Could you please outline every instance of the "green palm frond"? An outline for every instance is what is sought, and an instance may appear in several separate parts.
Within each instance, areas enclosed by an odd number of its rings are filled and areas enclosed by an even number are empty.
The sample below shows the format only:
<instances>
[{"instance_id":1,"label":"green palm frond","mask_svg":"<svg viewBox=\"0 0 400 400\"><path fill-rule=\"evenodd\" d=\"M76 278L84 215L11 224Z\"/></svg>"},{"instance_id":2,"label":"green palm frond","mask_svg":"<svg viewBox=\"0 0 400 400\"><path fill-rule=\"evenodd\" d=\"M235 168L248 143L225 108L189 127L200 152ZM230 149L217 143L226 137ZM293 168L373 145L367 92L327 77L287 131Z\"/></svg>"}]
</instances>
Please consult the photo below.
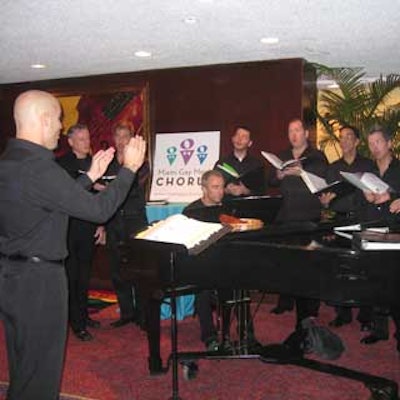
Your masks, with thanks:
<instances>
[{"instance_id":1,"label":"green palm frond","mask_svg":"<svg viewBox=\"0 0 400 400\"><path fill-rule=\"evenodd\" d=\"M338 140L337 139L333 128L338 125L349 124L358 127L362 134L360 149L364 154L369 154L366 138L367 132L372 125L378 123L393 132L399 138L394 144L395 153L400 154L400 108L388 108L384 106L384 102L395 89L400 87L400 74L392 74L383 76L371 83L365 83L365 74L361 68L332 68L316 64L317 75L326 77L336 82L338 86L338 90L322 90L320 94L320 103L323 109L321 115L317 112L317 117L325 133L320 143L321 147Z\"/></svg>"},{"instance_id":2,"label":"green palm frond","mask_svg":"<svg viewBox=\"0 0 400 400\"><path fill-rule=\"evenodd\" d=\"M400 74L391 74L385 77L380 76L380 78L373 82L368 85L369 99L369 103L365 106L369 108L369 112L368 116L372 116L376 111L376 110L395 89L400 87Z\"/></svg>"}]
</instances>

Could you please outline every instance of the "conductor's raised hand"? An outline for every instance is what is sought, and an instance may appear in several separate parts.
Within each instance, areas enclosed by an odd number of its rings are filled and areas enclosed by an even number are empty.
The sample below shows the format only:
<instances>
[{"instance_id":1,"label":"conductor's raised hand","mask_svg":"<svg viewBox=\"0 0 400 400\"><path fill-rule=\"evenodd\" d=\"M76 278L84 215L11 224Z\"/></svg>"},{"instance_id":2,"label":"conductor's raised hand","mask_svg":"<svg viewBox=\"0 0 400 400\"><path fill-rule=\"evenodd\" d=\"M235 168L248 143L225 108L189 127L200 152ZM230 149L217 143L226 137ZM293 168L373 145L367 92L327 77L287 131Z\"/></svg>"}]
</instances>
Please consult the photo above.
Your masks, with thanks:
<instances>
[{"instance_id":1,"label":"conductor's raised hand","mask_svg":"<svg viewBox=\"0 0 400 400\"><path fill-rule=\"evenodd\" d=\"M125 146L124 151L124 156L123 165L127 168L136 173L137 171L143 164L146 150L146 141L140 136L135 136L130 139L129 143Z\"/></svg>"},{"instance_id":2,"label":"conductor's raised hand","mask_svg":"<svg viewBox=\"0 0 400 400\"><path fill-rule=\"evenodd\" d=\"M101 150L96 153L92 158L92 162L89 170L87 173L88 177L94 182L101 178L107 169L108 166L114 157L115 149L111 147L106 150Z\"/></svg>"}]
</instances>

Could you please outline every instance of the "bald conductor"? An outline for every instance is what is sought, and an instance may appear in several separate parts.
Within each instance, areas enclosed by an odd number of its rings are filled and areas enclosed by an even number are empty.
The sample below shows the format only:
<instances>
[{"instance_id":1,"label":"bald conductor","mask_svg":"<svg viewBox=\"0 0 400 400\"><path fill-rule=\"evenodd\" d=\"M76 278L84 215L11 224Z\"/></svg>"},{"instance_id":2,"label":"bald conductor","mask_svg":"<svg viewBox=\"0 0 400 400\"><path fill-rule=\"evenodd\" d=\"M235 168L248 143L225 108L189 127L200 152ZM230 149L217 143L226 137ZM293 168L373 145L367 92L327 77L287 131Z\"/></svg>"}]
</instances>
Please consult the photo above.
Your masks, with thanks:
<instances>
[{"instance_id":1,"label":"bald conductor","mask_svg":"<svg viewBox=\"0 0 400 400\"><path fill-rule=\"evenodd\" d=\"M7 400L58 400L67 328L67 287L63 261L67 255L66 240L68 216L99 223L103 223L110 218L125 197L133 182L136 172L143 163L146 145L141 137L132 138L125 149L124 162L116 180L104 191L95 195L86 190L102 176L113 156L114 150L110 149L95 154L89 171L75 182L54 160L53 151L57 145L61 128L61 107L56 98L50 94L42 91L31 90L23 93L15 100L14 117L16 125L16 138L11 138L0 160L0 317L3 321L6 334L10 383L7 395Z\"/></svg>"}]
</instances>

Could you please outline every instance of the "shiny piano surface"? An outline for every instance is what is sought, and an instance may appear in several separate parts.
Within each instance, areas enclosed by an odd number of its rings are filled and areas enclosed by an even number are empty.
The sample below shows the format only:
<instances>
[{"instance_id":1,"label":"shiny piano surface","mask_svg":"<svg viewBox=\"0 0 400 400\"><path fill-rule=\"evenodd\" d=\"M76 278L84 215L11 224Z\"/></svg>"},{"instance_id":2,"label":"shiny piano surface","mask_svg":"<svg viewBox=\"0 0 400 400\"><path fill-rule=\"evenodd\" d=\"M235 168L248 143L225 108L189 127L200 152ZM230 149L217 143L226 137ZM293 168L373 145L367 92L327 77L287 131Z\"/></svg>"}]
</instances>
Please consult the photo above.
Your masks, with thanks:
<instances>
[{"instance_id":1,"label":"shiny piano surface","mask_svg":"<svg viewBox=\"0 0 400 400\"><path fill-rule=\"evenodd\" d=\"M360 304L382 306L400 306L400 297L397 293L400 282L400 271L397 251L364 251L351 246L351 241L338 237L333 233L331 224L300 223L283 226L270 225L259 231L235 233L230 234L196 256L189 256L183 247L177 246L174 255L174 267L171 271L170 246L166 244L132 239L123 250L123 274L126 279L131 280L144 289L148 287L147 292L166 289L179 286L194 285L200 289L237 288L244 289L262 289L270 292L285 293L297 296L316 298L341 304Z\"/></svg>"},{"instance_id":2,"label":"shiny piano surface","mask_svg":"<svg viewBox=\"0 0 400 400\"><path fill-rule=\"evenodd\" d=\"M353 246L350 240L334 235L331 224L300 223L282 226L268 225L263 230L229 234L196 256L189 256L184 246L133 239L123 249L123 269L125 278L134 282L145 308L146 329L149 347L149 370L151 374L166 373L170 364L164 369L160 355L160 301L166 295L178 296L177 288L194 285L196 289L216 289L220 288L243 289L259 289L268 291L324 300L339 305L368 305L386 307L400 307L398 289L400 282L400 270L397 251L365 251ZM360 381L373 393L371 399L398 400L398 387L396 382L350 369L309 359L301 355L289 360L286 355L270 357L269 352L275 345L268 345L255 356L265 362L291 364ZM188 360L200 358L219 358L218 354L210 357L209 353L178 353L176 317L171 325L171 354L173 399L180 399L178 385L178 360ZM288 349L282 343L279 348Z\"/></svg>"}]
</instances>

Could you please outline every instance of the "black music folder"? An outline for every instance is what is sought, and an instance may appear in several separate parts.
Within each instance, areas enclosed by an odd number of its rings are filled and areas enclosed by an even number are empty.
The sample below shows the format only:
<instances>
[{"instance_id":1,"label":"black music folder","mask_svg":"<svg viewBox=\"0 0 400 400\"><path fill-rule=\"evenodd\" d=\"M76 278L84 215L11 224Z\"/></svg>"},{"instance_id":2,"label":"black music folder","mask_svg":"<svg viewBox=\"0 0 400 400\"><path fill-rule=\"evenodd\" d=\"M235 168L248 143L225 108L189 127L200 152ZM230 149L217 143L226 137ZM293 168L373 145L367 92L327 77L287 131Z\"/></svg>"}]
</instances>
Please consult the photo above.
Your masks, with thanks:
<instances>
[{"instance_id":1,"label":"black music folder","mask_svg":"<svg viewBox=\"0 0 400 400\"><path fill-rule=\"evenodd\" d=\"M264 172L262 167L260 167L253 169L241 174L238 173L233 167L226 163L217 164L216 168L224 175L225 183L233 183L238 184L236 183L242 182L246 187L251 188L255 188L259 187L260 183L260 176L263 176Z\"/></svg>"},{"instance_id":2,"label":"black music folder","mask_svg":"<svg viewBox=\"0 0 400 400\"><path fill-rule=\"evenodd\" d=\"M376 231L366 230L367 231L357 232L353 233L353 244L358 248L365 250L400 250L400 233L384 232L380 232Z\"/></svg>"},{"instance_id":3,"label":"black music folder","mask_svg":"<svg viewBox=\"0 0 400 400\"><path fill-rule=\"evenodd\" d=\"M320 189L315 192L316 195L320 195L324 193L335 193L337 197L344 196L354 192L356 188L347 181L341 180L343 181L335 181Z\"/></svg>"},{"instance_id":4,"label":"black music folder","mask_svg":"<svg viewBox=\"0 0 400 400\"><path fill-rule=\"evenodd\" d=\"M331 183L327 183L325 179L319 176L307 171L303 170L300 176L310 191L310 192L319 196L324 193L336 193L337 197L349 194L350 193L355 191L355 187L346 180L338 180Z\"/></svg>"}]
</instances>

